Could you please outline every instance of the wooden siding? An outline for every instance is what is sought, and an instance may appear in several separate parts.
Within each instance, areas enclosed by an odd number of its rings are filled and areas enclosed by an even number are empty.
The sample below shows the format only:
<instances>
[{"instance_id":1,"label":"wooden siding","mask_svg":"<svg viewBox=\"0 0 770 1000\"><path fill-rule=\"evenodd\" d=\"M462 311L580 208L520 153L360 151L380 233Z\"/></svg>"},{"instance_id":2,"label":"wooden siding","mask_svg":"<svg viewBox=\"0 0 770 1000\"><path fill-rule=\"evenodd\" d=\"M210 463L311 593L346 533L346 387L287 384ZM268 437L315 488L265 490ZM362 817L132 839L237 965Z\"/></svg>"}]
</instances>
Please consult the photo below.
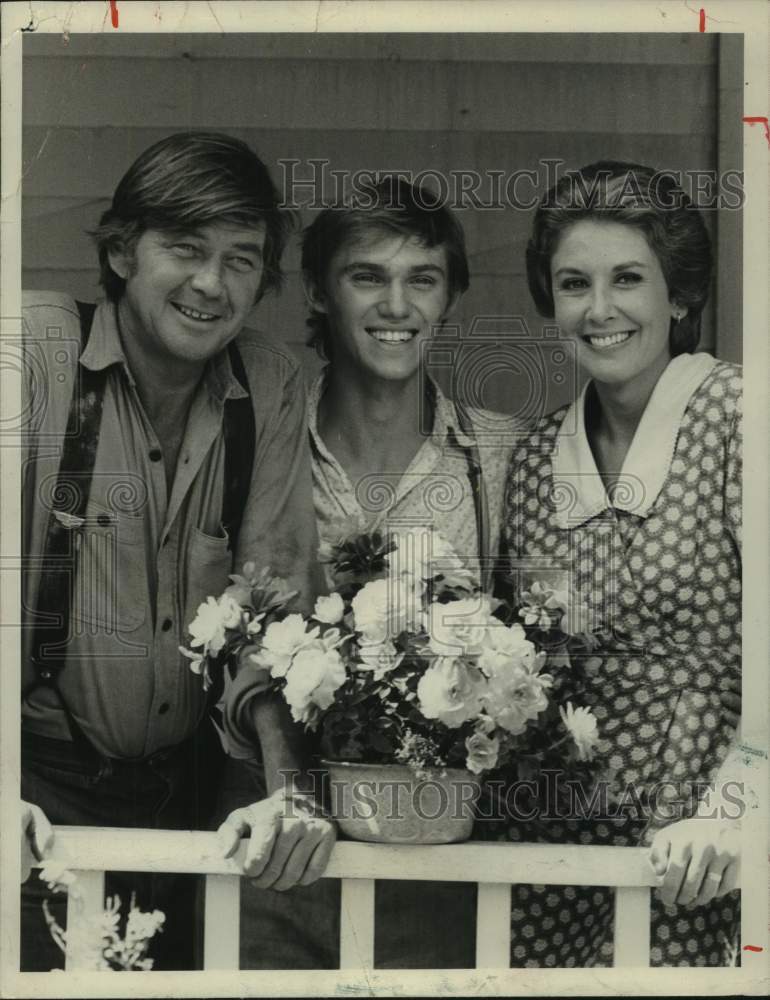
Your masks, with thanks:
<instances>
[{"instance_id":1,"label":"wooden siding","mask_svg":"<svg viewBox=\"0 0 770 1000\"><path fill-rule=\"evenodd\" d=\"M542 158L562 159L566 169L600 158L634 160L672 169L740 168L740 141L719 123L739 121L742 71L735 35L727 52L717 34L649 35L149 35L26 36L24 40L23 279L26 287L63 289L85 298L96 295L98 276L88 230L94 227L125 169L142 149L171 131L196 127L225 129L252 144L268 164L297 159L296 178L308 177L310 159L328 159L330 170L368 170L499 171L536 170ZM454 317L466 333L478 316L519 316L535 338L543 330L526 288L522 258L533 211L508 207L499 210L460 209L467 237L473 283ZM732 359L740 359L740 221L736 213L717 225L714 211L706 219L718 246L717 293L704 318L704 346ZM275 331L299 349L305 338L305 307L298 270L299 256L296 240L286 255L287 284L280 298L269 296L259 307L255 325ZM496 379L484 400L488 405L515 412L517 405L503 379ZM564 383L550 385L546 407L562 403L568 390ZM491 196L488 182L478 190L483 201ZM274 175L280 184L285 178L276 165ZM314 214L303 208L304 223Z\"/></svg>"}]
</instances>

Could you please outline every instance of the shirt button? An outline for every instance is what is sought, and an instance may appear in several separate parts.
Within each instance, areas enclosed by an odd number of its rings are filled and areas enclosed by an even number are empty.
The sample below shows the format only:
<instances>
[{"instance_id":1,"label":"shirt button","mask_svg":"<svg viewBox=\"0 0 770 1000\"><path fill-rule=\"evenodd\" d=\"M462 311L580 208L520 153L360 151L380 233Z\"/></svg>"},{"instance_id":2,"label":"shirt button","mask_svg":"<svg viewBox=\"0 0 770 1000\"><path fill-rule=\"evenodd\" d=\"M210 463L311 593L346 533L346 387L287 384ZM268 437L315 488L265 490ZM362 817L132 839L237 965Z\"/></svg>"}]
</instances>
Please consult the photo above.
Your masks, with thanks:
<instances>
[{"instance_id":1,"label":"shirt button","mask_svg":"<svg viewBox=\"0 0 770 1000\"><path fill-rule=\"evenodd\" d=\"M162 451L158 448L152 448L149 453L149 457L151 461L156 462L160 461L162 458Z\"/></svg>"},{"instance_id":2,"label":"shirt button","mask_svg":"<svg viewBox=\"0 0 770 1000\"><path fill-rule=\"evenodd\" d=\"M161 629L165 632L169 631L172 628L173 622L171 618L166 618L162 623Z\"/></svg>"},{"instance_id":3,"label":"shirt button","mask_svg":"<svg viewBox=\"0 0 770 1000\"><path fill-rule=\"evenodd\" d=\"M158 714L163 715L167 713L170 707L169 702L164 702L159 706L158 710Z\"/></svg>"}]
</instances>

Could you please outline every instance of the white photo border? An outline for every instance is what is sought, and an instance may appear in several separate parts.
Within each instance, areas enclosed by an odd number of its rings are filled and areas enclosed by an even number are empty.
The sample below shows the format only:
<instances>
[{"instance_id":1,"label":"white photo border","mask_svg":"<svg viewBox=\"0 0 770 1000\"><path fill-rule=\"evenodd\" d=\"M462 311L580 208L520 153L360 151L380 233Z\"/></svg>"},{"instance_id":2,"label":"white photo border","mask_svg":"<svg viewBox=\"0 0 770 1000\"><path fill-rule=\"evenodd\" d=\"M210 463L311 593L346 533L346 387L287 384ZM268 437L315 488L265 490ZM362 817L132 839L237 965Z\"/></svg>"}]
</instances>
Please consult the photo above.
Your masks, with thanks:
<instances>
[{"instance_id":1,"label":"white photo border","mask_svg":"<svg viewBox=\"0 0 770 1000\"><path fill-rule=\"evenodd\" d=\"M20 721L16 696L20 676L19 637L2 628L2 698L0 702L0 803L2 908L0 914L0 995L17 997L126 996L145 997L383 995L668 995L766 994L768 978L768 725L770 637L767 615L770 576L768 434L770 428L768 312L768 165L770 138L761 123L743 128L745 185L743 290L744 346L747 482L743 508L748 543L744 555L744 686L742 743L745 748L746 812L743 821L744 840L742 942L763 950L742 952L740 969L510 969L453 971L207 972L169 973L18 973L18 793ZM493 0L458 0L318 2L120 2L2 4L2 263L0 293L1 338L18 338L21 328L21 152L22 34L25 29L48 33L137 32L172 33L457 31L566 32L698 32L702 10L693 3L668 0L625 0L621 2ZM744 34L745 116L758 118L768 114L768 9L763 0L704 0L705 30ZM0 621L19 621L20 471L16 448L0 448L2 519ZM2 420L13 414L21 395L19 373L2 362ZM113 28L111 6L118 11L119 27Z\"/></svg>"}]
</instances>

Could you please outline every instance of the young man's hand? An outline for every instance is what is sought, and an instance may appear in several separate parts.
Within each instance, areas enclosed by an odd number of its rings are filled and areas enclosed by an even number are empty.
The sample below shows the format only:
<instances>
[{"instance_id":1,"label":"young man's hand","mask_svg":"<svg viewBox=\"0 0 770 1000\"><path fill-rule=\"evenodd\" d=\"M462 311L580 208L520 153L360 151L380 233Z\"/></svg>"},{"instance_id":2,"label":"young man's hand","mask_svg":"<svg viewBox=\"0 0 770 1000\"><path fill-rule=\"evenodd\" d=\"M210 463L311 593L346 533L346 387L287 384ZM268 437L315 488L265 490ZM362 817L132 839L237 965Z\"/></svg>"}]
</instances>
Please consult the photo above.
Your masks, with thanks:
<instances>
[{"instance_id":1,"label":"young man's hand","mask_svg":"<svg viewBox=\"0 0 770 1000\"><path fill-rule=\"evenodd\" d=\"M51 848L54 838L53 828L43 811L36 805L22 800L21 805L21 852L20 881L25 882L29 876L33 862L42 860L47 851Z\"/></svg>"},{"instance_id":2,"label":"young man's hand","mask_svg":"<svg viewBox=\"0 0 770 1000\"><path fill-rule=\"evenodd\" d=\"M248 806L234 810L220 826L218 832L224 856L229 858L236 852L242 836L249 835L247 851L243 866L244 874L251 877L257 887L282 891L297 886L306 886L317 880L324 872L336 840L336 827L310 795L282 787L267 798Z\"/></svg>"},{"instance_id":3,"label":"young man's hand","mask_svg":"<svg viewBox=\"0 0 770 1000\"><path fill-rule=\"evenodd\" d=\"M651 846L650 861L654 871L661 879L659 885L662 901L668 905L704 904L737 888L739 883L741 842L740 828L734 821L714 820L698 816L671 824L657 832Z\"/></svg>"}]
</instances>

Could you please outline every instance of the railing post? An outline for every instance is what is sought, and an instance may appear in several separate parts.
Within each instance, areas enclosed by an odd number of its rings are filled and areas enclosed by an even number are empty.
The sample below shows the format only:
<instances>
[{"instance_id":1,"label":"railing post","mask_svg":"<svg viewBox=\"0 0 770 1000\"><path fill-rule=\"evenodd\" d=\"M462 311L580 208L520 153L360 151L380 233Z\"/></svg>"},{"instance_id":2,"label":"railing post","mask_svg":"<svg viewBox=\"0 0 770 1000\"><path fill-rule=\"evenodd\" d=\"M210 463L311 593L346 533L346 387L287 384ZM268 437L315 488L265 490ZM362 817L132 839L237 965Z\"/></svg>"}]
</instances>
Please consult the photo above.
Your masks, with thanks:
<instances>
[{"instance_id":1,"label":"railing post","mask_svg":"<svg viewBox=\"0 0 770 1000\"><path fill-rule=\"evenodd\" d=\"M649 967L650 959L650 887L618 887L615 891L614 954L614 967Z\"/></svg>"},{"instance_id":2,"label":"railing post","mask_svg":"<svg viewBox=\"0 0 770 1000\"><path fill-rule=\"evenodd\" d=\"M502 883L478 883L476 945L476 968L510 968L510 921L511 885Z\"/></svg>"},{"instance_id":3,"label":"railing post","mask_svg":"<svg viewBox=\"0 0 770 1000\"><path fill-rule=\"evenodd\" d=\"M93 943L93 935L85 925L87 921L98 920L104 912L104 891L105 873L101 871L82 870L74 872L76 880L73 890L68 893L67 904L67 912L65 970L72 971L84 967L84 961L89 958L83 947Z\"/></svg>"},{"instance_id":4,"label":"railing post","mask_svg":"<svg viewBox=\"0 0 770 1000\"><path fill-rule=\"evenodd\" d=\"M204 970L235 970L239 968L240 956L240 893L241 875L206 875L205 880L204 932Z\"/></svg>"},{"instance_id":5,"label":"railing post","mask_svg":"<svg viewBox=\"0 0 770 1000\"><path fill-rule=\"evenodd\" d=\"M348 879L343 878L341 884L340 941L340 969L372 969L374 964L374 898L375 880L362 878Z\"/></svg>"}]
</instances>

